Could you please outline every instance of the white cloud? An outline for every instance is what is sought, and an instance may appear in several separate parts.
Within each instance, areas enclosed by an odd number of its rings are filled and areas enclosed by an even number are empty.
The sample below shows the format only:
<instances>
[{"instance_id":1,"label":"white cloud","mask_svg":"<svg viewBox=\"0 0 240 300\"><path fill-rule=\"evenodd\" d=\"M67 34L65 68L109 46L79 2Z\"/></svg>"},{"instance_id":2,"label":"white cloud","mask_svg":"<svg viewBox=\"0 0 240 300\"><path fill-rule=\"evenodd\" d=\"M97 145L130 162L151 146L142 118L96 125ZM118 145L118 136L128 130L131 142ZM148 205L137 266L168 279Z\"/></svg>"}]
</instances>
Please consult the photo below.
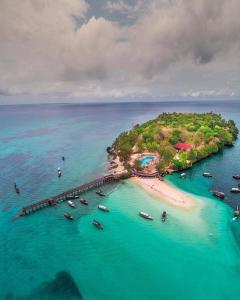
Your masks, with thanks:
<instances>
[{"instance_id":1,"label":"white cloud","mask_svg":"<svg viewBox=\"0 0 240 300\"><path fill-rule=\"evenodd\" d=\"M132 25L124 26L106 19L93 17L86 19L86 13L90 8L85 0L22 0L0 0L0 95L19 94L56 94L60 93L80 97L121 97L145 95L154 96L181 95L186 93L193 96L201 91L210 96L214 95L214 91L228 90L228 95L239 95L240 61L239 55L240 45L240 19L238 15L240 8L240 2L236 0L179 0L169 1L157 0L147 1L148 5L144 14L139 12L146 1L136 1L134 6L125 1L107 1L107 7L113 11L123 11L127 13L134 7L137 18ZM76 18L82 20L81 24L76 22Z\"/></svg>"}]
</instances>

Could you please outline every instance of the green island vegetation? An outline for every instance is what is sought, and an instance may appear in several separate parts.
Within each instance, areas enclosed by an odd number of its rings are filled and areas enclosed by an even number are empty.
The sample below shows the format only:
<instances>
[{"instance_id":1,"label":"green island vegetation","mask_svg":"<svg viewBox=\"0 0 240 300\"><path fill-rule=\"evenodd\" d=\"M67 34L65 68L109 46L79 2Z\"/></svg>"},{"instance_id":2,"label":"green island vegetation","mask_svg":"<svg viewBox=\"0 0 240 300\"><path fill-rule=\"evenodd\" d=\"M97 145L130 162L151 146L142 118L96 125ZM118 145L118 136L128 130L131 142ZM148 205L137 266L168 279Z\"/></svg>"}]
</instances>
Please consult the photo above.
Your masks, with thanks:
<instances>
[{"instance_id":1,"label":"green island vegetation","mask_svg":"<svg viewBox=\"0 0 240 300\"><path fill-rule=\"evenodd\" d=\"M107 148L108 153L112 154L115 159L117 156L126 169L133 167L138 170L143 170L139 159L132 160L133 154L141 154L145 152L155 153L158 158L154 166L160 173L170 169L174 171L182 170L191 167L193 163L198 161L220 151L225 146L231 146L238 135L238 130L233 120L226 121L220 114L210 113L164 113L160 115L155 119L149 121L141 125L137 124L129 131L124 132L119 135L111 146Z\"/></svg>"}]
</instances>

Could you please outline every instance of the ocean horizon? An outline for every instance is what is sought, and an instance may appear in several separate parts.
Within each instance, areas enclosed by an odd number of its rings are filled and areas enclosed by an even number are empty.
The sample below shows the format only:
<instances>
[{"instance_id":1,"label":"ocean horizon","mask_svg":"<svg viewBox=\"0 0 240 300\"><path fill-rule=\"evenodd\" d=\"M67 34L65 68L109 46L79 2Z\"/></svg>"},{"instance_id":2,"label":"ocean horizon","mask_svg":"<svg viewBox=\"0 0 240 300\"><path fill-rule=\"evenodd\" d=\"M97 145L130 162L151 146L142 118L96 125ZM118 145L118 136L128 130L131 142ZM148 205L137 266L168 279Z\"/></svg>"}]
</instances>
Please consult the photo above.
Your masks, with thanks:
<instances>
[{"instance_id":1,"label":"ocean horizon","mask_svg":"<svg viewBox=\"0 0 240 300\"><path fill-rule=\"evenodd\" d=\"M193 211L184 211L152 196L138 186L128 180L104 187L107 197L100 199L93 190L83 196L90 202L88 207L78 205L72 213L76 219L71 223L62 216L70 208L64 203L15 220L13 219L23 206L55 195L106 174L108 161L106 149L122 131L129 130L135 125L156 117L163 112L209 112L220 113L225 119L233 119L240 129L240 103L234 100L217 102L186 101L164 102L136 102L114 103L0 105L0 231L2 238L0 242L0 282L1 286L0 299L84 299L88 300L131 299L229 299L240 293L240 222L233 220L233 211L240 202L239 195L230 193L230 189L238 184L231 176L240 172L239 150L240 146L239 138L234 142L234 147L230 147L197 163L186 171L186 178L180 178L178 173L166 177L170 184L194 197L199 206ZM154 216L155 220L151 223L138 217L140 210L146 210ZM212 197L212 190L222 189L226 195L224 201ZM99 231L90 224L95 217L105 225L104 231ZM110 208L110 214L105 214L97 209L98 204L103 204ZM163 224L160 218L162 210L168 210L168 220ZM202 172L211 172L213 179L203 178ZM20 195L14 192L14 181L20 188ZM56 176L58 166L62 171L61 179Z\"/></svg>"}]
</instances>

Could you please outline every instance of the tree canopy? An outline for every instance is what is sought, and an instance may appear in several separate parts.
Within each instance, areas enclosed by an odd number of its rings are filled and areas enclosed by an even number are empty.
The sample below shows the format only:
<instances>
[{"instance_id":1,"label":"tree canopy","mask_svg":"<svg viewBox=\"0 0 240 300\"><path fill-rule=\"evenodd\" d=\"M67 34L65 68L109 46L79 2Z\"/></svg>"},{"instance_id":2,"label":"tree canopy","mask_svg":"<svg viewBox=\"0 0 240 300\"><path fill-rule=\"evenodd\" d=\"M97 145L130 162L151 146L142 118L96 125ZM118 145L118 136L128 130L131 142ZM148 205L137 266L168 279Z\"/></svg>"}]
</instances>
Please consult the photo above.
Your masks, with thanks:
<instances>
[{"instance_id":1,"label":"tree canopy","mask_svg":"<svg viewBox=\"0 0 240 300\"><path fill-rule=\"evenodd\" d=\"M144 151L155 152L159 153L159 163L157 167L158 170L163 170L170 167L179 170L189 167L196 161L206 157L221 150L226 145L232 145L238 134L238 130L233 120L226 121L220 114L215 114L211 112L199 114L197 113L177 113L163 113L156 118L140 125L136 125L129 131L121 133L116 139L111 147L111 151L120 158L121 161L125 163L129 161L133 153L140 153ZM191 150L187 151L182 150L177 151L174 146L179 143L186 143L191 146Z\"/></svg>"}]
</instances>

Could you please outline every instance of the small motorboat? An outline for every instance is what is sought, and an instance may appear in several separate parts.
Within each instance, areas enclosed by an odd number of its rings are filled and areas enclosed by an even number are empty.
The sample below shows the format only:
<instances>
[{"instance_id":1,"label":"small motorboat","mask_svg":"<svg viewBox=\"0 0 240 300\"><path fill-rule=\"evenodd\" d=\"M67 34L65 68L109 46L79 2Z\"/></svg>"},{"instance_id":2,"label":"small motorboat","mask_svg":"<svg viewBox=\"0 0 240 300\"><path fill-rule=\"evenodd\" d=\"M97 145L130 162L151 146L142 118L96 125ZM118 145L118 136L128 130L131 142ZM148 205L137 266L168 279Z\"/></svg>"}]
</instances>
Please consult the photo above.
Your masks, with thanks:
<instances>
[{"instance_id":1,"label":"small motorboat","mask_svg":"<svg viewBox=\"0 0 240 300\"><path fill-rule=\"evenodd\" d=\"M180 178L185 178L186 177L186 173L181 173L180 176Z\"/></svg>"},{"instance_id":2,"label":"small motorboat","mask_svg":"<svg viewBox=\"0 0 240 300\"><path fill-rule=\"evenodd\" d=\"M80 201L83 205L88 205L88 201L86 199L80 198L79 202Z\"/></svg>"},{"instance_id":3,"label":"small motorboat","mask_svg":"<svg viewBox=\"0 0 240 300\"><path fill-rule=\"evenodd\" d=\"M79 196L75 195L69 195L65 198L68 200L80 199L79 198Z\"/></svg>"},{"instance_id":4,"label":"small motorboat","mask_svg":"<svg viewBox=\"0 0 240 300\"><path fill-rule=\"evenodd\" d=\"M235 193L240 193L240 188L232 188L230 192Z\"/></svg>"},{"instance_id":5,"label":"small motorboat","mask_svg":"<svg viewBox=\"0 0 240 300\"><path fill-rule=\"evenodd\" d=\"M104 197L105 195L105 193L101 190L97 190L96 193L98 195Z\"/></svg>"},{"instance_id":6,"label":"small motorboat","mask_svg":"<svg viewBox=\"0 0 240 300\"><path fill-rule=\"evenodd\" d=\"M141 217L149 220L153 220L153 217L147 213L145 212L139 212L139 216L141 216Z\"/></svg>"},{"instance_id":7,"label":"small motorboat","mask_svg":"<svg viewBox=\"0 0 240 300\"><path fill-rule=\"evenodd\" d=\"M220 198L220 199L224 199L225 195L225 193L224 192L214 191L213 194L214 196Z\"/></svg>"},{"instance_id":8,"label":"small motorboat","mask_svg":"<svg viewBox=\"0 0 240 300\"><path fill-rule=\"evenodd\" d=\"M62 173L59 169L58 174L59 179L60 178L62 174Z\"/></svg>"},{"instance_id":9,"label":"small motorboat","mask_svg":"<svg viewBox=\"0 0 240 300\"><path fill-rule=\"evenodd\" d=\"M204 177L208 177L209 178L213 177L211 174L211 173L206 172L202 174Z\"/></svg>"},{"instance_id":10,"label":"small motorboat","mask_svg":"<svg viewBox=\"0 0 240 300\"><path fill-rule=\"evenodd\" d=\"M70 200L67 201L67 202L70 207L75 208L76 208L76 205L74 204L75 203Z\"/></svg>"},{"instance_id":11,"label":"small motorboat","mask_svg":"<svg viewBox=\"0 0 240 300\"><path fill-rule=\"evenodd\" d=\"M64 213L65 218L69 219L70 220L74 220L74 217L70 214L67 212Z\"/></svg>"},{"instance_id":12,"label":"small motorboat","mask_svg":"<svg viewBox=\"0 0 240 300\"><path fill-rule=\"evenodd\" d=\"M104 229L103 225L98 221L94 219L92 223L94 225L99 229L102 230Z\"/></svg>"},{"instance_id":13,"label":"small motorboat","mask_svg":"<svg viewBox=\"0 0 240 300\"><path fill-rule=\"evenodd\" d=\"M167 217L167 215L166 211L163 211L162 216L161 215L162 222L165 222Z\"/></svg>"},{"instance_id":14,"label":"small motorboat","mask_svg":"<svg viewBox=\"0 0 240 300\"><path fill-rule=\"evenodd\" d=\"M233 175L232 178L239 180L240 180L240 175Z\"/></svg>"},{"instance_id":15,"label":"small motorboat","mask_svg":"<svg viewBox=\"0 0 240 300\"><path fill-rule=\"evenodd\" d=\"M98 205L98 209L104 211L105 212L109 212L109 210L106 206L102 205Z\"/></svg>"},{"instance_id":16,"label":"small motorboat","mask_svg":"<svg viewBox=\"0 0 240 300\"><path fill-rule=\"evenodd\" d=\"M15 189L15 190L17 194L20 194L20 190L17 186Z\"/></svg>"},{"instance_id":17,"label":"small motorboat","mask_svg":"<svg viewBox=\"0 0 240 300\"><path fill-rule=\"evenodd\" d=\"M234 212L234 218L236 218L236 219L240 217L240 210L238 206L237 206L236 210Z\"/></svg>"}]
</instances>

